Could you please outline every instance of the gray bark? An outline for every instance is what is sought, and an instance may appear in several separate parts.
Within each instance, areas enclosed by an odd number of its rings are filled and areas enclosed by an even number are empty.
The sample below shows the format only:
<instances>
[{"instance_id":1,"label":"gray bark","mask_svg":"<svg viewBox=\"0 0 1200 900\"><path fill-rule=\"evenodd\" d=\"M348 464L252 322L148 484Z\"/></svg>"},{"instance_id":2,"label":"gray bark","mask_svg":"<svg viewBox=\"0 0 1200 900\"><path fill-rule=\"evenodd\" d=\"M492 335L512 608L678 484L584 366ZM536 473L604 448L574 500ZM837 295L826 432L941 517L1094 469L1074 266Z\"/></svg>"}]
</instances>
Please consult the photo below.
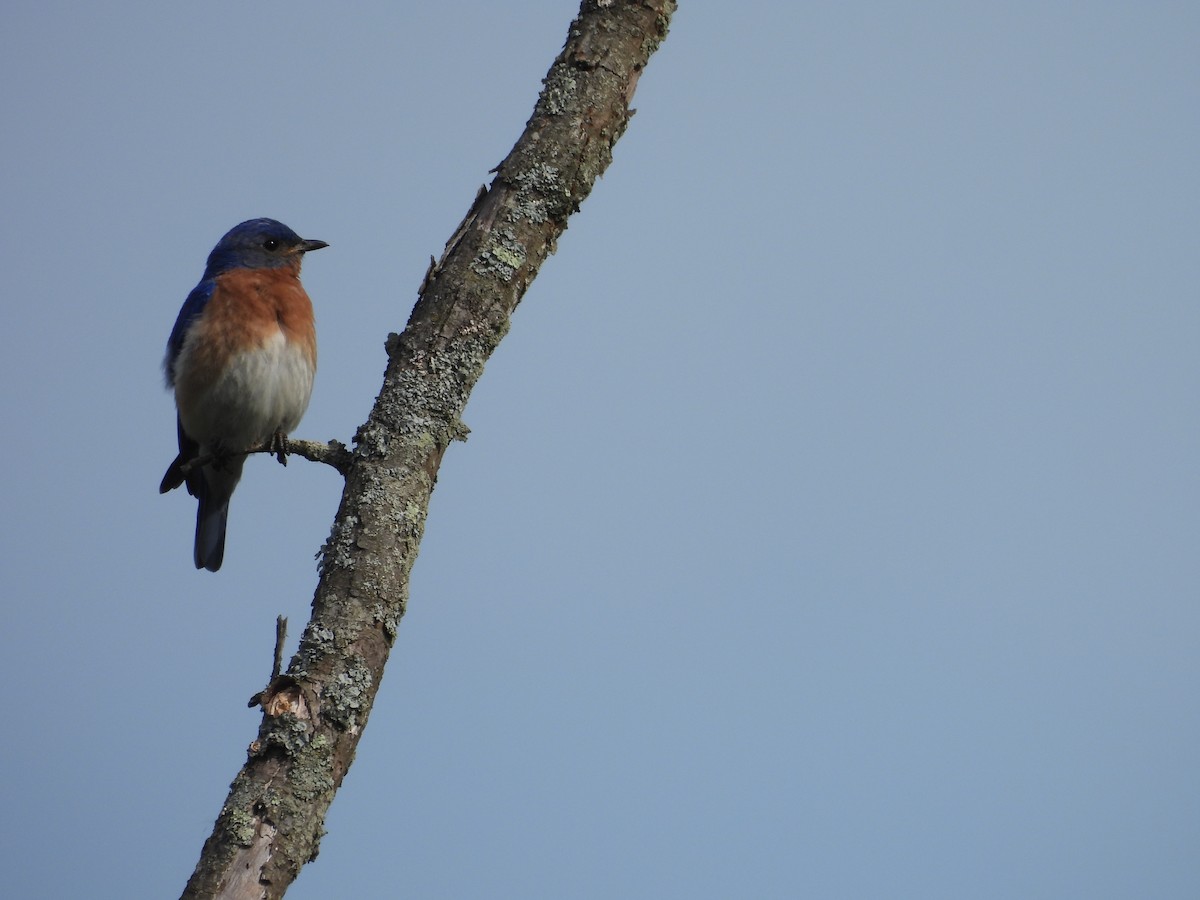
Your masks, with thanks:
<instances>
[{"instance_id":1,"label":"gray bark","mask_svg":"<svg viewBox=\"0 0 1200 900\"><path fill-rule=\"evenodd\" d=\"M410 571L416 558L439 465L450 442L466 433L459 418L486 362L509 328L510 316L574 213L611 161L611 150L631 120L630 103L641 71L666 34L676 0L586 0L570 28L566 45L551 67L526 129L428 272L404 332L387 338L388 363L382 389L349 457L342 450L334 464L346 477L345 490L322 558L311 618L289 667L260 697L264 719L182 897L187 898L279 898L317 851L326 813L355 755L407 603Z\"/></svg>"}]
</instances>

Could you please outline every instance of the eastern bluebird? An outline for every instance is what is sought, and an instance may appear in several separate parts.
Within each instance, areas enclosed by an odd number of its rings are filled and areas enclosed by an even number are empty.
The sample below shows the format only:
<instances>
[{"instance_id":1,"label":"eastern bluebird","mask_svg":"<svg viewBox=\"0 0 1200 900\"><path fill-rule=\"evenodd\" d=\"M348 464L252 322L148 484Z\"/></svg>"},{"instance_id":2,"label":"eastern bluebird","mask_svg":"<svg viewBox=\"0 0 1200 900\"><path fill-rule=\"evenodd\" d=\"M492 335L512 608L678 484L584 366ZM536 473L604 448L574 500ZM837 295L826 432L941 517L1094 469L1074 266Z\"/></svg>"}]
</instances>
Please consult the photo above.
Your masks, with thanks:
<instances>
[{"instance_id":1,"label":"eastern bluebird","mask_svg":"<svg viewBox=\"0 0 1200 900\"><path fill-rule=\"evenodd\" d=\"M316 339L312 304L298 278L304 253L328 246L324 241L304 239L273 218L257 218L240 223L223 236L209 255L203 277L184 302L168 340L164 366L167 383L176 397L179 452L160 484L162 494L185 483L189 493L198 500L194 553L194 566L216 572L222 565L229 500L242 474L246 450L266 442L276 449L298 424L308 405L316 367ZM211 460L184 473L183 466L202 456Z\"/></svg>"}]
</instances>

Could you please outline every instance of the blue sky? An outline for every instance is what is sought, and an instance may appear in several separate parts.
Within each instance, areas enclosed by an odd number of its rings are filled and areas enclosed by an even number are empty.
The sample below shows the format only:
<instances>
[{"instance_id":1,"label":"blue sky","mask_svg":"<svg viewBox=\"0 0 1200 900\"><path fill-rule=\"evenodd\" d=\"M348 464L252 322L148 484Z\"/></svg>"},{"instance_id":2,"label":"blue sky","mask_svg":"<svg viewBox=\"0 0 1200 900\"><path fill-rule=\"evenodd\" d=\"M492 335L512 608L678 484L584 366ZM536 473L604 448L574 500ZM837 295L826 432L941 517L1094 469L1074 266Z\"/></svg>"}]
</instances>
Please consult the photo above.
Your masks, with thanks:
<instances>
[{"instance_id":1,"label":"blue sky","mask_svg":"<svg viewBox=\"0 0 1200 900\"><path fill-rule=\"evenodd\" d=\"M687 1L637 89L637 115L604 176L527 295L464 415L472 436L446 454L401 633L357 760L332 808L319 859L303 871L289 898L1194 897L1200 894L1200 736L1199 371L1200 13L1192 3L725 4ZM158 899L181 891L259 720L244 704L268 676L275 615L303 627L340 483L326 467L252 460L232 505L225 567L215 576L191 568L192 502L155 491L174 450L173 409L158 368L168 332L214 241L236 221L266 214L332 246L306 262L305 281L317 307L321 360L312 403L298 437L349 440L381 385L385 334L403 327L423 273L520 130L577 6L566 0L520 4L277 4L9 4L0 33L3 311L0 406L10 453L1 480L6 726L0 739L0 896Z\"/></svg>"}]
</instances>

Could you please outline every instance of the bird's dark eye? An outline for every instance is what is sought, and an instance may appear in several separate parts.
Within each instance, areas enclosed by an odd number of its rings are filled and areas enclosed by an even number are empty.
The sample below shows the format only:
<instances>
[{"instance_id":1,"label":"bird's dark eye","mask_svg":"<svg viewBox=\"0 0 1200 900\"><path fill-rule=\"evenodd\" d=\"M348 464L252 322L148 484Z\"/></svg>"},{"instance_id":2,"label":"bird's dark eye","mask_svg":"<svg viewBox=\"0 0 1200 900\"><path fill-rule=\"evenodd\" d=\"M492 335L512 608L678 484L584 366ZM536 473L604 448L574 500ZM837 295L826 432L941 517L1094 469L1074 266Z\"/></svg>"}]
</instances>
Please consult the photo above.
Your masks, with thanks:
<instances>
[{"instance_id":1,"label":"bird's dark eye","mask_svg":"<svg viewBox=\"0 0 1200 900\"><path fill-rule=\"evenodd\" d=\"M274 252L279 246L279 241L273 238L269 238L265 240L263 245L266 250Z\"/></svg>"}]
</instances>

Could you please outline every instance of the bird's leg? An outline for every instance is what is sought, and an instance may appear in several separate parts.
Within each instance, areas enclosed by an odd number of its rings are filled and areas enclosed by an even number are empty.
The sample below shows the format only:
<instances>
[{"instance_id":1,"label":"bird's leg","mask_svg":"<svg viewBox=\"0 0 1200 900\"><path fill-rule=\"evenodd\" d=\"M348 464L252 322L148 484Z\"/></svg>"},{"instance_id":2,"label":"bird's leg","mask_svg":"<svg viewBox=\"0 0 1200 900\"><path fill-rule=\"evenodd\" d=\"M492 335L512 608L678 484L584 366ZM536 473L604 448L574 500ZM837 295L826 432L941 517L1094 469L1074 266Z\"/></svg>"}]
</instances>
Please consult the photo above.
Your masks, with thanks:
<instances>
[{"instance_id":1,"label":"bird's leg","mask_svg":"<svg viewBox=\"0 0 1200 900\"><path fill-rule=\"evenodd\" d=\"M288 437L281 430L277 430L272 435L268 445L268 452L274 455L278 462L282 465L287 466L287 449Z\"/></svg>"}]
</instances>

